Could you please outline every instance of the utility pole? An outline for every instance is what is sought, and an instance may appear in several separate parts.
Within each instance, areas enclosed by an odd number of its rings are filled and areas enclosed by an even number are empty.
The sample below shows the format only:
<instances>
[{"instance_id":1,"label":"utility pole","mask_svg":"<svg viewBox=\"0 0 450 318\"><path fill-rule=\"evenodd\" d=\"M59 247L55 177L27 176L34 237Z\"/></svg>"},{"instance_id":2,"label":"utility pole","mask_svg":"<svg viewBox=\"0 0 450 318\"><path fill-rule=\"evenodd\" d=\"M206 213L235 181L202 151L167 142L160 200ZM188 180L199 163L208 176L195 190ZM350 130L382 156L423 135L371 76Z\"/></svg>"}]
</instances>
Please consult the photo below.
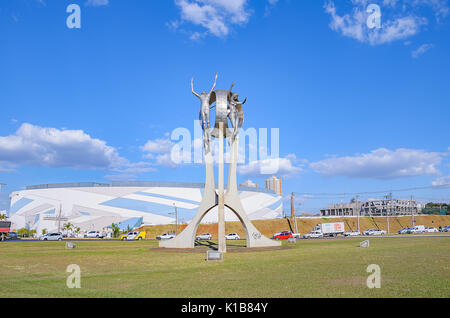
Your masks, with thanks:
<instances>
[{"instance_id":1,"label":"utility pole","mask_svg":"<svg viewBox=\"0 0 450 318\"><path fill-rule=\"evenodd\" d=\"M296 233L298 233L297 223L296 219L294 203L294 194L292 191L291 196L291 219L293 219L294 223L294 225Z\"/></svg>"},{"instance_id":2,"label":"utility pole","mask_svg":"<svg viewBox=\"0 0 450 318\"><path fill-rule=\"evenodd\" d=\"M175 235L179 234L178 233L178 212L177 207L175 203L173 203L174 208L174 212L169 212L170 215L175 215Z\"/></svg>"},{"instance_id":3,"label":"utility pole","mask_svg":"<svg viewBox=\"0 0 450 318\"><path fill-rule=\"evenodd\" d=\"M68 221L68 218L66 217L62 217L62 203L59 203L58 206L58 215L53 217L49 216L47 216L42 219L47 220L57 221L58 227L58 233L60 233L61 223L61 221ZM56 210L55 213L56 215Z\"/></svg>"},{"instance_id":4,"label":"utility pole","mask_svg":"<svg viewBox=\"0 0 450 318\"><path fill-rule=\"evenodd\" d=\"M414 217L413 200L413 196L411 196L410 206L412 219L412 227L414 227L415 226Z\"/></svg>"},{"instance_id":5,"label":"utility pole","mask_svg":"<svg viewBox=\"0 0 450 318\"><path fill-rule=\"evenodd\" d=\"M357 227L358 233L360 230L360 225L359 218L361 210L360 208L357 212L357 225L358 229ZM355 205L356 203L356 209L358 209L358 205L359 207L358 202L359 196L357 193L355 200L356 200Z\"/></svg>"},{"instance_id":6,"label":"utility pole","mask_svg":"<svg viewBox=\"0 0 450 318\"><path fill-rule=\"evenodd\" d=\"M392 193L390 193L387 197L386 195L387 201L387 205L389 206L389 210L386 206L386 214L387 230L387 234L389 234L390 229L389 218L389 214L392 214L392 204L393 202L392 197Z\"/></svg>"}]
</instances>

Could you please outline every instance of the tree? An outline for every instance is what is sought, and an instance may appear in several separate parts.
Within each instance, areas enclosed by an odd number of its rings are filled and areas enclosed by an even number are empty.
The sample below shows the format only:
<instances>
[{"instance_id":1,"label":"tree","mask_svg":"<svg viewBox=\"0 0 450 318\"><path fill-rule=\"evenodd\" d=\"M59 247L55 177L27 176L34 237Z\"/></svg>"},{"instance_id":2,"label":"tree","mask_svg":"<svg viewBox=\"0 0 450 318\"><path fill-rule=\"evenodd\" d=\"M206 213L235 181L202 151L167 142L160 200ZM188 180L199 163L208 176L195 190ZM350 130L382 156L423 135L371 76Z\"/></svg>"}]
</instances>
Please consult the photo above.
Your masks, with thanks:
<instances>
[{"instance_id":1,"label":"tree","mask_svg":"<svg viewBox=\"0 0 450 318\"><path fill-rule=\"evenodd\" d=\"M115 238L119 236L120 234L120 229L116 224L112 223L112 227L113 237Z\"/></svg>"},{"instance_id":2,"label":"tree","mask_svg":"<svg viewBox=\"0 0 450 318\"><path fill-rule=\"evenodd\" d=\"M26 228L22 228L17 231L18 235L19 236L24 237L28 237L29 235L29 230Z\"/></svg>"},{"instance_id":3,"label":"tree","mask_svg":"<svg viewBox=\"0 0 450 318\"><path fill-rule=\"evenodd\" d=\"M43 229L42 230L42 235L48 234L47 233L47 229L45 228Z\"/></svg>"},{"instance_id":4,"label":"tree","mask_svg":"<svg viewBox=\"0 0 450 318\"><path fill-rule=\"evenodd\" d=\"M67 234L70 232L74 231L73 230L74 225L69 222L67 224L66 222L63 226L63 229L66 233Z\"/></svg>"}]
</instances>

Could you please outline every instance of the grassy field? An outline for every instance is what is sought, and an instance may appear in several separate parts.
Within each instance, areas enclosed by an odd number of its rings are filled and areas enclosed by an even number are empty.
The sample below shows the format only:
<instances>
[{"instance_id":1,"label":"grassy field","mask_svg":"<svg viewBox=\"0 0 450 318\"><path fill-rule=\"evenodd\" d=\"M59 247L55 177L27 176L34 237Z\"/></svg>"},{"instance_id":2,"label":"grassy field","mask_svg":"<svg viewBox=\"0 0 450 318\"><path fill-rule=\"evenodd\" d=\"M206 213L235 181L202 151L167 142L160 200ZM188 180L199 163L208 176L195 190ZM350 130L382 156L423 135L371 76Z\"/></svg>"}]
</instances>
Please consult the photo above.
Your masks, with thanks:
<instances>
[{"instance_id":1,"label":"grassy field","mask_svg":"<svg viewBox=\"0 0 450 318\"><path fill-rule=\"evenodd\" d=\"M77 248L71 251L64 248L65 242L12 242L0 244L0 297L228 297L429 297L450 297L450 238L370 238L371 248L359 248L359 242L363 239L300 240L290 248L265 251L250 251L237 247L245 242L231 243L238 252L226 253L224 262L205 262L205 252L175 252L162 249L156 251L157 241L130 242L110 241L88 241L76 242ZM81 269L81 289L66 288L66 267L70 264L78 264ZM369 289L366 285L368 264L378 264L381 268L381 289Z\"/></svg>"}]
</instances>

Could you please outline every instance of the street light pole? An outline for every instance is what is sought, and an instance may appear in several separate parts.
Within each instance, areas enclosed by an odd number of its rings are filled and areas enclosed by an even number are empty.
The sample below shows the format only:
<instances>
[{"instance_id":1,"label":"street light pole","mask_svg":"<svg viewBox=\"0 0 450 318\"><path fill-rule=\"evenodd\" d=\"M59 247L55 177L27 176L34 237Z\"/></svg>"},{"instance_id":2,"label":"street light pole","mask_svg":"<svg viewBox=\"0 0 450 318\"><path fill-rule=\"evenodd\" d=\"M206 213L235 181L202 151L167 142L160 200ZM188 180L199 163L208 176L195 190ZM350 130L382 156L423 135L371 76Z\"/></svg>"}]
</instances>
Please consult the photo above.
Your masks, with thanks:
<instances>
[{"instance_id":1,"label":"street light pole","mask_svg":"<svg viewBox=\"0 0 450 318\"><path fill-rule=\"evenodd\" d=\"M173 206L175 206L175 210L176 224L176 236L178 233L178 213L176 205Z\"/></svg>"}]
</instances>

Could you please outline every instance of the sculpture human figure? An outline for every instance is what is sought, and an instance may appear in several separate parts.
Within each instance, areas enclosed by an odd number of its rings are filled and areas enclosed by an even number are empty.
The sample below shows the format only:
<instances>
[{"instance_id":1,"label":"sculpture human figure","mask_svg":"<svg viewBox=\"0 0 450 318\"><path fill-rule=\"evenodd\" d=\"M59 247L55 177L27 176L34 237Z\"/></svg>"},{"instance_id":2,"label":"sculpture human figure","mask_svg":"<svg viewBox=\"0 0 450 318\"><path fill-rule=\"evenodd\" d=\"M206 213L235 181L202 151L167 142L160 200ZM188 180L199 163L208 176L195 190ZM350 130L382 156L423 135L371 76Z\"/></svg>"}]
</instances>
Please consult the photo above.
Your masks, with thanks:
<instances>
[{"instance_id":1,"label":"sculpture human figure","mask_svg":"<svg viewBox=\"0 0 450 318\"><path fill-rule=\"evenodd\" d=\"M203 92L201 94L197 94L194 90L193 81L194 83L194 78L192 78L191 83L191 87L192 93L200 99L201 103L201 107L199 115L199 119L202 123L203 135L203 141L205 149L205 153L210 151L210 142L211 138L210 133L210 101L211 95L214 90L216 86L217 80L218 75L216 73L214 83L212 88L209 93Z\"/></svg>"},{"instance_id":2,"label":"sculpture human figure","mask_svg":"<svg viewBox=\"0 0 450 318\"><path fill-rule=\"evenodd\" d=\"M242 109L242 105L246 103L247 97L243 102L239 102L239 97L238 93L233 93L232 90L233 86L234 88L235 83L233 82L229 90L228 97L229 97L229 101L228 116L232 125L233 129L232 135L230 139L228 141L230 146L235 139L238 134L241 127L242 123L240 123L239 109L243 110Z\"/></svg>"}]
</instances>

